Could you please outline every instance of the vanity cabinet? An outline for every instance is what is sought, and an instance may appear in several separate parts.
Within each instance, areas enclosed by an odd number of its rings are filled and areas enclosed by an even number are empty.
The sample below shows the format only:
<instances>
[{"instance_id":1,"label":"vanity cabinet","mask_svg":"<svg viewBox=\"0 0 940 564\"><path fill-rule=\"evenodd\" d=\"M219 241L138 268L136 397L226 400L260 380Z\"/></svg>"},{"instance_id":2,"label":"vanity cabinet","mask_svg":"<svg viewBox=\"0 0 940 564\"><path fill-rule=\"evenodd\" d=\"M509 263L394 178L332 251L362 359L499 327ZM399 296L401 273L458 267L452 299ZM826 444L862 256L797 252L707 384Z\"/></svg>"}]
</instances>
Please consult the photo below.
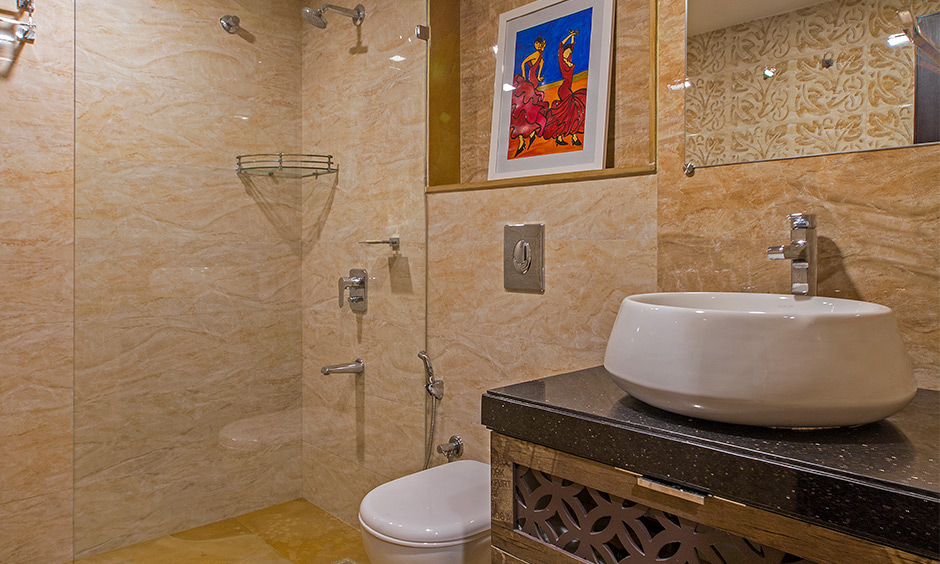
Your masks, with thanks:
<instances>
[{"instance_id":1,"label":"vanity cabinet","mask_svg":"<svg viewBox=\"0 0 940 564\"><path fill-rule=\"evenodd\" d=\"M888 421L855 429L795 431L752 428L699 421L646 407L613 386L602 367L488 391L483 400L482 422L491 429L492 542L494 563L551 564L597 562L744 564L853 564L936 563L940 512L938 488L938 393L921 391L909 407Z\"/></svg>"},{"instance_id":2,"label":"vanity cabinet","mask_svg":"<svg viewBox=\"0 0 940 564\"><path fill-rule=\"evenodd\" d=\"M491 436L493 563L536 564L643 562L731 564L848 564L931 563L936 561L718 497L677 487L624 470L495 433Z\"/></svg>"}]
</instances>

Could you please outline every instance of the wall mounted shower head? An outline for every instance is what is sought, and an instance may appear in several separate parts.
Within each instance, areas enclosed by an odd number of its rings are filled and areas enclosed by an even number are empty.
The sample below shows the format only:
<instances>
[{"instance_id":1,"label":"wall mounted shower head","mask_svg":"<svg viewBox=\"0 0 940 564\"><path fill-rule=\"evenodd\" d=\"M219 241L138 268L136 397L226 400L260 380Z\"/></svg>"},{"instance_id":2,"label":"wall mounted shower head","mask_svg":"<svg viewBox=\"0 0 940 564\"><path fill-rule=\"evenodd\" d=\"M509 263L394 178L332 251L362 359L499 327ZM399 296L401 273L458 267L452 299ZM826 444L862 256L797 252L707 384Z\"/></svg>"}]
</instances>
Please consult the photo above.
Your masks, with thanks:
<instances>
[{"instance_id":1,"label":"wall mounted shower head","mask_svg":"<svg viewBox=\"0 0 940 564\"><path fill-rule=\"evenodd\" d=\"M365 10L362 4L357 5L354 9L345 8L333 5L327 4L316 10L306 7L302 8L302 15L308 22L320 29L326 28L327 24L323 14L328 11L351 17L355 25L360 26L365 16Z\"/></svg>"},{"instance_id":2,"label":"wall mounted shower head","mask_svg":"<svg viewBox=\"0 0 940 564\"><path fill-rule=\"evenodd\" d=\"M302 15L308 22L316 27L321 29L326 28L327 24L326 20L324 19L322 15L318 10L314 10L310 8L304 7L302 10Z\"/></svg>"}]
</instances>

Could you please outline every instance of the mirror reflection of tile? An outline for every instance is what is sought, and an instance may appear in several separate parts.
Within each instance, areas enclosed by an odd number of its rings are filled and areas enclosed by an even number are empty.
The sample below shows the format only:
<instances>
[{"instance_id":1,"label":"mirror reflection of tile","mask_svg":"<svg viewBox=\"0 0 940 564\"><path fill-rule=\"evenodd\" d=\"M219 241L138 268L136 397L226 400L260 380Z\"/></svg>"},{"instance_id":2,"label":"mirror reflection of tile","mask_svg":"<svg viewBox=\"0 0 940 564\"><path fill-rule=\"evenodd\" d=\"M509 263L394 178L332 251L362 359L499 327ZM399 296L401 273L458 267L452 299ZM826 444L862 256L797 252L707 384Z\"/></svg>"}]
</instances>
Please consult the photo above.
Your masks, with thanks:
<instances>
[{"instance_id":1,"label":"mirror reflection of tile","mask_svg":"<svg viewBox=\"0 0 940 564\"><path fill-rule=\"evenodd\" d=\"M698 166L815 154L904 146L914 143L915 47L908 41L900 41L901 25L895 13L904 6L894 0L864 0L860 2L835 0L772 16L699 33L692 22L688 45L686 103L686 161ZM933 0L914 1L913 10L922 14L940 11L940 2ZM845 22L839 27L831 22Z\"/></svg>"}]
</instances>

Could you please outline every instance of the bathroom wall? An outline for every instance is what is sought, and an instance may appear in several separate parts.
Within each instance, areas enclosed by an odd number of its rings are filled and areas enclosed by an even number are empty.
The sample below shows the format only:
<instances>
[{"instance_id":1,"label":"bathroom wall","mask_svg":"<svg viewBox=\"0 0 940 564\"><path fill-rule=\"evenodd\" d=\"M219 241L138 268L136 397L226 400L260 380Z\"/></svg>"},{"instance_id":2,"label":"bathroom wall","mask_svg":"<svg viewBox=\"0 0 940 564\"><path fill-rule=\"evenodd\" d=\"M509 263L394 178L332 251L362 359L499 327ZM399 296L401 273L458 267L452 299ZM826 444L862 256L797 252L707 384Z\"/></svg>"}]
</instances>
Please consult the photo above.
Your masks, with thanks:
<instances>
[{"instance_id":1,"label":"bathroom wall","mask_svg":"<svg viewBox=\"0 0 940 564\"><path fill-rule=\"evenodd\" d=\"M88 555L300 497L300 264L300 181L236 175L235 155L250 153L299 152L301 132L300 2L168 2L77 0L76 66L75 493L75 555ZM235 36L224 32L218 19L226 13L240 16L242 31Z\"/></svg>"},{"instance_id":2,"label":"bathroom wall","mask_svg":"<svg viewBox=\"0 0 940 564\"><path fill-rule=\"evenodd\" d=\"M11 67L11 50L0 44L0 96L3 106L0 128L0 562L63 562L71 558L72 458L72 304L73 204L72 175L73 105L73 6L71 0L44 0L36 16L42 22L37 43L25 46ZM6 2L0 9L12 9L16 2Z\"/></svg>"},{"instance_id":3,"label":"bathroom wall","mask_svg":"<svg viewBox=\"0 0 940 564\"><path fill-rule=\"evenodd\" d=\"M686 110L688 140L687 160L699 166L704 165L871 148L894 147L913 143L914 67L914 48L911 43L890 47L884 39L900 30L897 12L903 5L891 0L864 0L857 2L833 1L689 37L688 78L691 83ZM938 0L919 0L902 4L922 16L940 10ZM777 69L772 79L762 75L766 66ZM820 61L831 57L833 66L824 67Z\"/></svg>"},{"instance_id":4,"label":"bathroom wall","mask_svg":"<svg viewBox=\"0 0 940 564\"><path fill-rule=\"evenodd\" d=\"M359 501L373 486L422 468L425 415L424 374L417 352L425 347L425 211L424 207L426 43L415 38L415 26L426 22L426 3L421 0L386 0L365 3L367 15L360 28L338 14L327 14L327 29L303 26L303 151L334 155L340 172L303 181L303 496L349 523L355 523ZM338 306L337 280L352 268L365 268L369 273L368 312L359 315ZM364 374L320 374L323 365L349 362L362 357L366 366ZM400 251L386 245L365 245L358 242L392 237L401 237Z\"/></svg>"},{"instance_id":5,"label":"bathroom wall","mask_svg":"<svg viewBox=\"0 0 940 564\"><path fill-rule=\"evenodd\" d=\"M920 386L940 389L938 213L940 206L940 147L932 146L700 169L691 179L683 175L685 19L683 0L660 1L659 62L658 174L631 178L466 192L438 193L428 195L429 242L428 349L446 383L444 426L437 439L456 433L466 438L468 457L487 460L488 432L479 424L480 396L486 389L551 374L602 364L606 341L622 297L642 291L729 291L788 292L789 264L766 260L765 248L788 238L785 214L801 211L818 213L821 239L820 294L881 302L896 310ZM546 223L546 291L543 295L506 292L502 286L502 225L521 222Z\"/></svg>"}]
</instances>

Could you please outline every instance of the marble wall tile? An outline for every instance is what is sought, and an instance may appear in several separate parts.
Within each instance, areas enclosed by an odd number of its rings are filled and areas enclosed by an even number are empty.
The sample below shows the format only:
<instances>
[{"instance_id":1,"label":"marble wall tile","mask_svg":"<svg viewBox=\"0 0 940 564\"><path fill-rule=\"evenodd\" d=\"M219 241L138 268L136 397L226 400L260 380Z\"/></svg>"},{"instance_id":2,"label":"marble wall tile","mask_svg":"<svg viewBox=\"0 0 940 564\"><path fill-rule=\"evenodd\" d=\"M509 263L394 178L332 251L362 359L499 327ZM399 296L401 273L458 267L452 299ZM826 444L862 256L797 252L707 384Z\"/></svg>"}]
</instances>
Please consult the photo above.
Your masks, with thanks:
<instances>
[{"instance_id":1,"label":"marble wall tile","mask_svg":"<svg viewBox=\"0 0 940 564\"><path fill-rule=\"evenodd\" d=\"M501 236L497 246L489 243L484 250L473 244L450 244L441 255L432 245L429 255L429 269L435 282L429 290L429 299L440 305L429 318L430 331L456 329L510 340L523 334L536 343L564 342L594 350L603 350L621 300L629 295L655 290L656 250L653 239L643 244L628 240L582 241L553 241L547 233L545 245L545 294L508 292L503 289L503 270ZM464 257L460 264L450 265L452 255ZM576 323L577 330L572 333L572 323Z\"/></svg>"},{"instance_id":2,"label":"marble wall tile","mask_svg":"<svg viewBox=\"0 0 940 564\"><path fill-rule=\"evenodd\" d=\"M81 73L90 73L100 76L145 76L160 82L196 83L222 89L238 89L238 83L247 81L257 84L272 83L299 100L301 77L299 73L284 72L297 64L303 21L299 13L301 4L298 0L262 3L210 1L200 3L127 1L115 4L98 0L83 0L77 19L79 40L83 48L76 53L78 67ZM223 31L218 20L223 14L234 14L240 18L241 33L232 35Z\"/></svg>"},{"instance_id":3,"label":"marble wall tile","mask_svg":"<svg viewBox=\"0 0 940 564\"><path fill-rule=\"evenodd\" d=\"M67 562L72 561L72 492L70 488L65 490L54 491L37 496L0 504L0 558L4 562L20 564L43 564Z\"/></svg>"},{"instance_id":4,"label":"marble wall tile","mask_svg":"<svg viewBox=\"0 0 940 564\"><path fill-rule=\"evenodd\" d=\"M481 396L489 389L554 374L602 364L604 348L588 347L573 343L566 345L563 341L546 343L529 340L523 332L515 339L469 333L456 328L437 333L430 332L429 337L434 345L432 349L437 361L436 371L445 382L445 396L441 403L443 414L448 418L460 422L459 430L469 433L471 428L480 423Z\"/></svg>"},{"instance_id":5,"label":"marble wall tile","mask_svg":"<svg viewBox=\"0 0 940 564\"><path fill-rule=\"evenodd\" d=\"M0 61L0 98L5 102L4 118L0 126L0 296L0 561L22 563L62 562L71 559L72 345L73 115L72 93L74 88L73 2L65 0L50 0L42 4L40 40L22 48L13 64L6 60ZM3 58L11 54L4 45Z\"/></svg>"},{"instance_id":6,"label":"marble wall tile","mask_svg":"<svg viewBox=\"0 0 940 564\"><path fill-rule=\"evenodd\" d=\"M338 456L328 451L319 449L306 443L303 448L304 483L303 492L304 498L317 500L316 505L349 524L354 524L358 529L358 511L362 498L374 488L390 480L392 476L380 475L349 460Z\"/></svg>"},{"instance_id":7,"label":"marble wall tile","mask_svg":"<svg viewBox=\"0 0 940 564\"><path fill-rule=\"evenodd\" d=\"M195 4L179 1L108 3L90 0L81 4L77 19L76 150L76 400L75 404L76 550L85 556L300 496L300 420L295 421L294 440L245 451L223 447L226 426L301 405L301 181L236 175L235 155L259 152L301 152L301 3L296 0L263 3L207 1ZM227 13L240 16L244 32L233 36L222 31L218 19Z\"/></svg>"},{"instance_id":8,"label":"marble wall tile","mask_svg":"<svg viewBox=\"0 0 940 564\"><path fill-rule=\"evenodd\" d=\"M358 30L338 15L325 31L304 26L303 138L305 151L334 154L339 174L303 181L303 245L304 497L354 526L361 496L377 484L419 469L423 461L424 414L423 368L416 351L425 348L425 232L424 191L426 43L414 39L414 25L425 22L425 2L383 0L368 6L366 19ZM365 268L369 273L369 304L367 313L358 315L337 304L337 278L348 275L350 268ZM319 374L323 365L348 362L362 357L367 365L363 376ZM387 245L361 245L357 241L401 237L401 249L395 252Z\"/></svg>"},{"instance_id":9,"label":"marble wall tile","mask_svg":"<svg viewBox=\"0 0 940 564\"><path fill-rule=\"evenodd\" d=\"M73 249L71 241L67 240L34 243L12 240L0 240L0 254L4 267L0 272L0 301L4 306L0 313L0 324L28 324L70 322L72 314L72 279Z\"/></svg>"},{"instance_id":10,"label":"marble wall tile","mask_svg":"<svg viewBox=\"0 0 940 564\"><path fill-rule=\"evenodd\" d=\"M37 175L34 168L24 166L23 159L3 159L4 167L0 169L0 183L4 188L3 205L0 209L0 240L12 240L42 242L71 240L73 227L73 204L71 158L70 151L62 154L60 162L51 170L46 168L42 175Z\"/></svg>"},{"instance_id":11,"label":"marble wall tile","mask_svg":"<svg viewBox=\"0 0 940 564\"><path fill-rule=\"evenodd\" d=\"M305 376L304 393L310 404L318 406L318 409L308 410L303 422L305 444L344 456L357 464L384 476L395 477L421 470L424 454L424 405L400 404L369 393L366 380L377 377L367 365L363 375L321 375L317 372ZM420 389L421 381L415 379L413 389Z\"/></svg>"},{"instance_id":12,"label":"marble wall tile","mask_svg":"<svg viewBox=\"0 0 940 564\"><path fill-rule=\"evenodd\" d=\"M221 428L230 422L299 405L299 320L276 311L255 313L240 312L200 316L122 320L80 321L77 328L75 408L76 418L76 479L83 479L97 472L120 473L122 461L134 461L144 455L199 441L217 441Z\"/></svg>"},{"instance_id":13,"label":"marble wall tile","mask_svg":"<svg viewBox=\"0 0 940 564\"><path fill-rule=\"evenodd\" d=\"M170 81L156 82L144 77L96 76L80 74L76 89L77 128L76 147L77 154L139 161L211 167L233 166L236 154L299 152L300 108L289 91L267 84L238 83L237 92L227 92L208 86ZM125 102L119 105L113 103L117 98Z\"/></svg>"},{"instance_id":14,"label":"marble wall tile","mask_svg":"<svg viewBox=\"0 0 940 564\"><path fill-rule=\"evenodd\" d=\"M295 312L299 306L300 292L298 245L294 243L193 241L182 243L165 242L153 244L145 240L111 241L86 241L80 238L77 244L78 257L75 289L76 315L83 320L94 320L185 315L201 315L219 312L250 311L270 311Z\"/></svg>"},{"instance_id":15,"label":"marble wall tile","mask_svg":"<svg viewBox=\"0 0 940 564\"><path fill-rule=\"evenodd\" d=\"M76 230L83 240L145 240L155 242L217 241L222 242L298 241L300 237L300 180L261 176L237 175L234 170L234 157L228 167L215 169L185 166L168 167L161 163L135 162L87 156L81 158L83 166L77 172Z\"/></svg>"},{"instance_id":16,"label":"marble wall tile","mask_svg":"<svg viewBox=\"0 0 940 564\"><path fill-rule=\"evenodd\" d=\"M72 328L70 323L42 325L0 325L0 366L2 370L0 381L0 494L0 505L57 491L67 491L71 489L72 431Z\"/></svg>"}]
</instances>

